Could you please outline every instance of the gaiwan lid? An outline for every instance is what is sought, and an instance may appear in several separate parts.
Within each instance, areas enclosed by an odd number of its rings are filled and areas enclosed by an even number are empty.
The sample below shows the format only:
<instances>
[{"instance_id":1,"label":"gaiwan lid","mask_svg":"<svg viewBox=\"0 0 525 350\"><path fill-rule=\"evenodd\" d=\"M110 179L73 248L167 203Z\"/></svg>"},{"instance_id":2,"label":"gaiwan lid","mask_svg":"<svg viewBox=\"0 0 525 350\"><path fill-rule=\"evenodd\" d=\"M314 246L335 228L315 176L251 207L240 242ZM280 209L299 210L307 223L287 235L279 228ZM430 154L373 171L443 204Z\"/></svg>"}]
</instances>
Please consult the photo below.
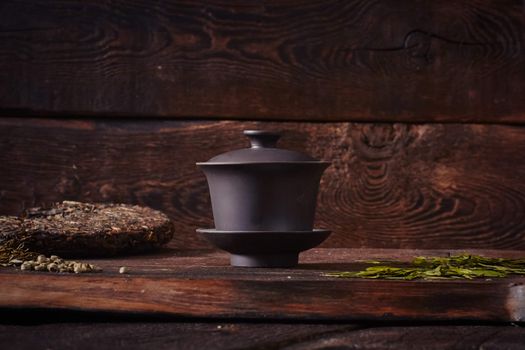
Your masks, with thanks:
<instances>
[{"instance_id":1,"label":"gaiwan lid","mask_svg":"<svg viewBox=\"0 0 525 350\"><path fill-rule=\"evenodd\" d=\"M244 130L244 135L248 137L252 147L230 151L216 156L212 158L207 162L203 163L196 163L199 165L228 164L251 163L272 163L307 162L324 163L313 158L305 154L299 152L277 148L276 145L281 135L277 132L260 130Z\"/></svg>"}]
</instances>

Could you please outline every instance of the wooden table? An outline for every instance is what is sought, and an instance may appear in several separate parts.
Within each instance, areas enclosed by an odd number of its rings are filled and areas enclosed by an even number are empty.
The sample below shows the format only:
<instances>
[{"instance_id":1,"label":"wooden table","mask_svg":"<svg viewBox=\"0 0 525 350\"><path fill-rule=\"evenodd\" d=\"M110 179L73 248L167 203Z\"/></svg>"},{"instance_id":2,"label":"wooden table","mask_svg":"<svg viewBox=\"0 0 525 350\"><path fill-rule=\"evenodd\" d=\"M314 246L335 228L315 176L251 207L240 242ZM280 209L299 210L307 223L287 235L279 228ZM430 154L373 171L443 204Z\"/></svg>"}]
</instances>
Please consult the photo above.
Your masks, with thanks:
<instances>
[{"instance_id":1,"label":"wooden table","mask_svg":"<svg viewBox=\"0 0 525 350\"><path fill-rule=\"evenodd\" d=\"M525 316L525 277L499 279L419 281L388 281L334 278L324 276L325 272L351 270L365 266L361 259L394 259L406 261L417 255L442 255L458 253L454 251L435 251L364 249L313 249L301 255L301 264L295 269L251 269L229 267L226 253L211 251L183 251L171 248L156 254L115 259L93 260L105 270L98 274L52 274L5 269L0 272L0 303L3 324L0 328L0 345L16 344L16 348L31 348L34 344L83 348L120 345L132 348L167 348L176 345L182 348L264 348L287 347L300 349L358 345L362 348L381 348L395 344L400 348L458 348L473 347L520 348L525 342L525 329L519 327ZM523 255L517 251L486 251L471 251L488 256L518 257ZM128 266L129 274L118 274L119 266Z\"/></svg>"}]
</instances>

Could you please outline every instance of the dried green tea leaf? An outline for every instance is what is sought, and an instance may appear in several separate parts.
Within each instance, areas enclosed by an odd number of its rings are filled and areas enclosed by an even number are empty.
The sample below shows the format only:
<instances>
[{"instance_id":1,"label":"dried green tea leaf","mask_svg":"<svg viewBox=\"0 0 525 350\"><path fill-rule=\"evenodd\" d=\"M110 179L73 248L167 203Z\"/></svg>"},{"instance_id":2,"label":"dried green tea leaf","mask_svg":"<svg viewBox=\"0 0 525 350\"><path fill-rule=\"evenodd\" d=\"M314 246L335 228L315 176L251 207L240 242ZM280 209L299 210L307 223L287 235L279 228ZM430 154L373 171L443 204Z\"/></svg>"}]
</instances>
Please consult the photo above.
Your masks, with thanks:
<instances>
[{"instance_id":1,"label":"dried green tea leaf","mask_svg":"<svg viewBox=\"0 0 525 350\"><path fill-rule=\"evenodd\" d=\"M525 259L490 258L476 255L466 254L462 254L448 257L415 257L408 266L401 267L397 267L385 265L372 266L360 271L333 272L325 274L324 276L346 278L356 278L406 280L423 279L455 279L494 278L505 277L512 274L519 275L525 275Z\"/></svg>"}]
</instances>

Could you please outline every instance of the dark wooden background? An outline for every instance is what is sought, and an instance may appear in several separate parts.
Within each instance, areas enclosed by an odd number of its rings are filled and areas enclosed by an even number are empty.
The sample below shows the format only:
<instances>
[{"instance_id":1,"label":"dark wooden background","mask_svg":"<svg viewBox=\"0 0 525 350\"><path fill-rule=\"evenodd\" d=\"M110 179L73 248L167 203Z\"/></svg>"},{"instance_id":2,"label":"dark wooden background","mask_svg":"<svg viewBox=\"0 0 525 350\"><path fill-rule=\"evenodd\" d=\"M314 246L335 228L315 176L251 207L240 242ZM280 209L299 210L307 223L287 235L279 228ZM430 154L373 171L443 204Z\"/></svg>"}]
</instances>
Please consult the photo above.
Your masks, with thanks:
<instances>
[{"instance_id":1,"label":"dark wooden background","mask_svg":"<svg viewBox=\"0 0 525 350\"><path fill-rule=\"evenodd\" d=\"M176 245L190 248L209 247L193 231L198 227L212 227L211 210L205 179L194 165L221 152L247 145L240 132L245 128L266 128L286 131L281 145L333 161L322 181L316 225L335 231L323 246L402 248L525 248L525 97L525 12L522 1L473 0L469 1L324 1L115 1L5 1L0 2L0 214L16 214L28 207L65 199L88 201L115 201L147 205L167 212L177 225Z\"/></svg>"},{"instance_id":2,"label":"dark wooden background","mask_svg":"<svg viewBox=\"0 0 525 350\"><path fill-rule=\"evenodd\" d=\"M525 117L525 71L523 2L518 0L405 0L399 1L379 0L197 1L100 0L96 1L3 0L0 5L1 106L14 113L105 116L109 115L138 116L205 117L209 118L382 121L521 122Z\"/></svg>"}]
</instances>

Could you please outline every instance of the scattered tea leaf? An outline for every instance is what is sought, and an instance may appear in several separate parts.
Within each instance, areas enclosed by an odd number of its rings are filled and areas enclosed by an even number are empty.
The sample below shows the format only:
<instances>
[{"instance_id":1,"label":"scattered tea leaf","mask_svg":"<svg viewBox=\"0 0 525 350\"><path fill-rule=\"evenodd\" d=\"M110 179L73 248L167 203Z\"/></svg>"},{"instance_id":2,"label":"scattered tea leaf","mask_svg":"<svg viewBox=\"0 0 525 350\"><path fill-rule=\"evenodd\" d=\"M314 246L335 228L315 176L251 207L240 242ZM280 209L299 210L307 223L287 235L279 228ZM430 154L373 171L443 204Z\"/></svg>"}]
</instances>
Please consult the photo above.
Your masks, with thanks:
<instances>
[{"instance_id":1,"label":"scattered tea leaf","mask_svg":"<svg viewBox=\"0 0 525 350\"><path fill-rule=\"evenodd\" d=\"M374 260L357 260L355 261L360 263L375 264L380 264L385 263L380 261Z\"/></svg>"},{"instance_id":2,"label":"scattered tea leaf","mask_svg":"<svg viewBox=\"0 0 525 350\"><path fill-rule=\"evenodd\" d=\"M380 263L383 265L372 266L360 271L332 272L324 275L329 277L350 278L385 279L398 280L431 279L464 279L505 277L512 274L521 275L525 275L525 259L490 258L477 255L467 254L462 254L458 255L445 257L415 257L408 266L398 267L384 265L384 262L368 261L372 264Z\"/></svg>"},{"instance_id":3,"label":"scattered tea leaf","mask_svg":"<svg viewBox=\"0 0 525 350\"><path fill-rule=\"evenodd\" d=\"M97 266L90 264L64 260L54 254L49 258L44 255L28 250L24 245L24 237L17 237L0 241L0 266L6 267L11 266L19 267L22 270L27 270L53 272L66 272L73 273L96 272L102 271L102 269Z\"/></svg>"},{"instance_id":4,"label":"scattered tea leaf","mask_svg":"<svg viewBox=\"0 0 525 350\"><path fill-rule=\"evenodd\" d=\"M23 260L21 261L30 260L35 258L40 254L30 251L24 247L24 238L9 238L11 239L6 239L0 242L0 266L10 266L14 264L10 261L17 260Z\"/></svg>"}]
</instances>

